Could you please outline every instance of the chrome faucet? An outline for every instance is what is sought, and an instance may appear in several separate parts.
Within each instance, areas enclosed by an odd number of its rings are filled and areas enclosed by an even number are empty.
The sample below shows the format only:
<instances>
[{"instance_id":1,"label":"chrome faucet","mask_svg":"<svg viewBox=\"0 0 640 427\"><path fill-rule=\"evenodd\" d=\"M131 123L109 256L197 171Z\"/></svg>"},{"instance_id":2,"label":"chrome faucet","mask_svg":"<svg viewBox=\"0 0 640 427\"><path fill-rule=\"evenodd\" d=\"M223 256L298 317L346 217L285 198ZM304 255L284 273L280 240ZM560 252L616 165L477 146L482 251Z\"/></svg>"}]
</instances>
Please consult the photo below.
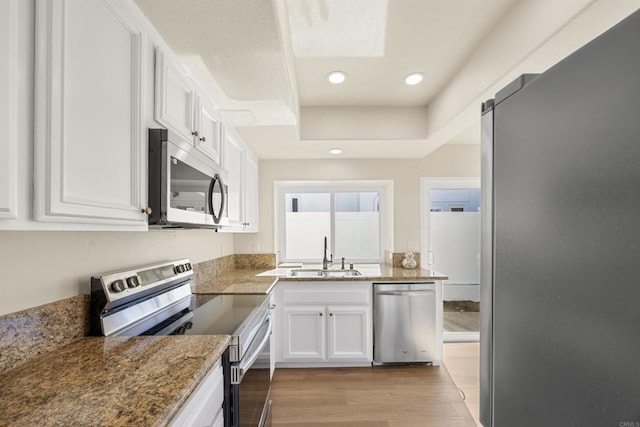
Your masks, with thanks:
<instances>
[{"instance_id":1,"label":"chrome faucet","mask_svg":"<svg viewBox=\"0 0 640 427\"><path fill-rule=\"evenodd\" d=\"M331 258L329 260L327 257L327 238L325 235L324 240L324 252L322 264L324 270L328 269L329 265L333 265L333 254L331 254Z\"/></svg>"}]
</instances>

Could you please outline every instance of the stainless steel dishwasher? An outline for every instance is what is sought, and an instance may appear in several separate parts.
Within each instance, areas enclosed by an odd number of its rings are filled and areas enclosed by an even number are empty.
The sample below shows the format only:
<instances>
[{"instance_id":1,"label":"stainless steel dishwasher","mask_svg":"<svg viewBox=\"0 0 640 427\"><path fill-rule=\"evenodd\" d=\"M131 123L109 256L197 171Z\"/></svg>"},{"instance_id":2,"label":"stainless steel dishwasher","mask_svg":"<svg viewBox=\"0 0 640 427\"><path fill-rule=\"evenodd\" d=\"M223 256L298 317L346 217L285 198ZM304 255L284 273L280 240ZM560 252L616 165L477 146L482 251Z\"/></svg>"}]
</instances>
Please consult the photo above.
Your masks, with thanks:
<instances>
[{"instance_id":1,"label":"stainless steel dishwasher","mask_svg":"<svg viewBox=\"0 0 640 427\"><path fill-rule=\"evenodd\" d=\"M393 283L374 283L374 365L390 363L429 363L434 361L436 357L436 298L434 282L411 283L407 282L395 282Z\"/></svg>"}]
</instances>

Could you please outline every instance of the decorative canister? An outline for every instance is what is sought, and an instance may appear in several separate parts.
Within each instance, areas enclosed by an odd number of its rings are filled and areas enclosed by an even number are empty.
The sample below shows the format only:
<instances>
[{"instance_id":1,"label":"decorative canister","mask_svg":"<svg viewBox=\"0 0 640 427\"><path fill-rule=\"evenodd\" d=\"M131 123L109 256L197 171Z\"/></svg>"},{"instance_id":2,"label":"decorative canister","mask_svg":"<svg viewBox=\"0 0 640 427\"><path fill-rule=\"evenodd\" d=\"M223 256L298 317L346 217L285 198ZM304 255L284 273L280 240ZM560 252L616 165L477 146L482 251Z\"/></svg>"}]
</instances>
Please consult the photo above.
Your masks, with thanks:
<instances>
[{"instance_id":1,"label":"decorative canister","mask_svg":"<svg viewBox=\"0 0 640 427\"><path fill-rule=\"evenodd\" d=\"M410 251L405 254L404 260L403 258L402 263L403 268L407 269L411 269L416 268L417 264L416 260L414 258L414 253Z\"/></svg>"}]
</instances>

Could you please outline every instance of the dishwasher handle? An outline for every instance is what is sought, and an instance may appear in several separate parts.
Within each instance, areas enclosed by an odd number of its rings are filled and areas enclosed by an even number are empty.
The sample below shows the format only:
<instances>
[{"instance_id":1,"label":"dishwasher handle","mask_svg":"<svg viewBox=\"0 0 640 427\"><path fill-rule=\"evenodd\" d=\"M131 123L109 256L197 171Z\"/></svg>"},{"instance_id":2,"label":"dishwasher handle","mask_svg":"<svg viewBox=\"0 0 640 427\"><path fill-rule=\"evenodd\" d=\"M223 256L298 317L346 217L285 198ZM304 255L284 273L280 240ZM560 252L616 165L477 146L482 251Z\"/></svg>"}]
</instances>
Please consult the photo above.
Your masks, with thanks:
<instances>
[{"instance_id":1,"label":"dishwasher handle","mask_svg":"<svg viewBox=\"0 0 640 427\"><path fill-rule=\"evenodd\" d=\"M377 296L423 296L436 294L434 290L408 290L406 291L378 291L374 294Z\"/></svg>"}]
</instances>

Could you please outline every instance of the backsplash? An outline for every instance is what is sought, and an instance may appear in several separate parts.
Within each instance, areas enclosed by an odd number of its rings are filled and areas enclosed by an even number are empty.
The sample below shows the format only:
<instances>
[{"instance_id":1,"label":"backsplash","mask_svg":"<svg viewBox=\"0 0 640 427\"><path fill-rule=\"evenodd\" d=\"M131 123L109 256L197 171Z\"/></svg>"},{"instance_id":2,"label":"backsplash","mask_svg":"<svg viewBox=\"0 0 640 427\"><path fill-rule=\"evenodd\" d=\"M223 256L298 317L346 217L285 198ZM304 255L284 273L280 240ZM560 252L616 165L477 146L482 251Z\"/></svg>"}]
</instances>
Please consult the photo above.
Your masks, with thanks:
<instances>
[{"instance_id":1,"label":"backsplash","mask_svg":"<svg viewBox=\"0 0 640 427\"><path fill-rule=\"evenodd\" d=\"M201 283L209 278L217 276L227 271L235 268L234 259L234 254L198 263L193 263L193 274L194 272L193 280L195 284Z\"/></svg>"},{"instance_id":2,"label":"backsplash","mask_svg":"<svg viewBox=\"0 0 640 427\"><path fill-rule=\"evenodd\" d=\"M198 263L193 265L194 277L194 282L196 285L202 283L227 271L234 269L272 269L276 267L276 258L275 254L235 254Z\"/></svg>"},{"instance_id":3,"label":"backsplash","mask_svg":"<svg viewBox=\"0 0 640 427\"><path fill-rule=\"evenodd\" d=\"M391 262L392 267L397 268L402 268L402 261L405 256L405 252L393 252ZM414 258L417 263L417 268L421 267L420 266L420 252L414 252ZM389 262L389 252L385 252L385 258L387 265Z\"/></svg>"},{"instance_id":4,"label":"backsplash","mask_svg":"<svg viewBox=\"0 0 640 427\"><path fill-rule=\"evenodd\" d=\"M81 295L48 304L9 314L0 317L0 372L13 368L31 359L77 340L87 335L89 331L89 295Z\"/></svg>"},{"instance_id":5,"label":"backsplash","mask_svg":"<svg viewBox=\"0 0 640 427\"><path fill-rule=\"evenodd\" d=\"M11 369L36 357L54 350L60 347L82 338L89 333L89 295L81 295L48 304L0 316L0 372ZM200 283L236 268L268 269L275 268L275 254L247 254L245 255L231 255L193 264L194 275L193 279L195 283Z\"/></svg>"},{"instance_id":6,"label":"backsplash","mask_svg":"<svg viewBox=\"0 0 640 427\"><path fill-rule=\"evenodd\" d=\"M261 253L263 254L235 254L234 256L235 268L240 269L263 269L267 270L271 269L276 268L276 254Z\"/></svg>"}]
</instances>

